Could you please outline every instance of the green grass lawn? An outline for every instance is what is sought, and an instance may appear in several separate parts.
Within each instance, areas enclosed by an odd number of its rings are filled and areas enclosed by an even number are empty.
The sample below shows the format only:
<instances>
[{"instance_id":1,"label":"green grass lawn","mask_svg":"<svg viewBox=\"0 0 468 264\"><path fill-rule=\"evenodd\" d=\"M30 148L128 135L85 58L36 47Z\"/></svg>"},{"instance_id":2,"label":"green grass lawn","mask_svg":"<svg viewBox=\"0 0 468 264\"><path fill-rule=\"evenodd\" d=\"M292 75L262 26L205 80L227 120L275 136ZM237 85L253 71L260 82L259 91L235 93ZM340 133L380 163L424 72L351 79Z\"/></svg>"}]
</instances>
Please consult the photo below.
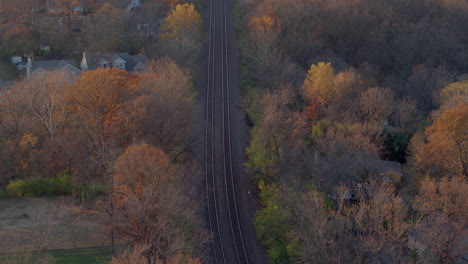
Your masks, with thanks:
<instances>
[{"instance_id":1,"label":"green grass lawn","mask_svg":"<svg viewBox=\"0 0 468 264\"><path fill-rule=\"evenodd\" d=\"M83 249L61 250L53 250L48 252L55 258L57 264L80 264L84 263L89 264L99 264L106 263L110 262L111 258L111 251L110 247L103 247L101 248L89 248Z\"/></svg>"},{"instance_id":2,"label":"green grass lawn","mask_svg":"<svg viewBox=\"0 0 468 264\"><path fill-rule=\"evenodd\" d=\"M18 75L17 71L14 66L5 61L0 61L0 80L10 80L17 79Z\"/></svg>"},{"instance_id":3,"label":"green grass lawn","mask_svg":"<svg viewBox=\"0 0 468 264\"><path fill-rule=\"evenodd\" d=\"M56 264L103 264L111 262L111 251L110 247L100 247L98 248L85 248L81 249L59 250L51 250L47 252L54 257ZM23 259L20 257L22 253L12 254L13 255L5 254L0 254L0 263L13 263L19 259ZM35 256L34 258L35 253L33 251L32 259L34 262ZM24 258L28 260L28 257Z\"/></svg>"}]
</instances>

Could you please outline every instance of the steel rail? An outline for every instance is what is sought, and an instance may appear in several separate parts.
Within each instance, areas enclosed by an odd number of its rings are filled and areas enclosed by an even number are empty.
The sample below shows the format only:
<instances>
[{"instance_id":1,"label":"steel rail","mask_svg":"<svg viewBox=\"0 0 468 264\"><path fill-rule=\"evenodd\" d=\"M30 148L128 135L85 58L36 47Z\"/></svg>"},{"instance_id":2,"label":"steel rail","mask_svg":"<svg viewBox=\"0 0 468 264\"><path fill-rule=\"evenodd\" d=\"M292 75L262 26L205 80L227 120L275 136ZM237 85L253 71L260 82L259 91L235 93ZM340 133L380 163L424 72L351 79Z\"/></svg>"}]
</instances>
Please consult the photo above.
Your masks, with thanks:
<instances>
[{"instance_id":1,"label":"steel rail","mask_svg":"<svg viewBox=\"0 0 468 264\"><path fill-rule=\"evenodd\" d=\"M211 197L213 198L213 202L215 214L217 237L218 235L222 256L223 262L226 263L226 259L225 257L220 229L216 198L215 176L214 165L214 137L213 133L214 123L214 82L215 82L214 78L215 60L214 61L215 52L214 45L211 43L216 36L216 31L213 27L214 5L215 0L210 0L210 11L209 33L208 68L207 85L205 91L205 173L207 197L208 213L209 223L212 241L213 250L216 263L219 263L215 242L213 225L210 204ZM210 122L209 114L210 104L211 106L211 162L212 190L213 194L210 195L208 165L209 156L208 151L209 149L208 144L209 120ZM212 100L210 100L210 93L211 91Z\"/></svg>"},{"instance_id":2,"label":"steel rail","mask_svg":"<svg viewBox=\"0 0 468 264\"><path fill-rule=\"evenodd\" d=\"M249 263L249 259L247 253L244 240L238 211L237 200L234 184L232 155L231 134L231 117L230 113L231 109L230 102L230 98L229 75L229 55L228 51L227 24L227 15L226 0L222 0L224 5L224 38L226 58L225 63L227 79L226 84L227 101L228 121L228 139L229 153L231 180L231 185L233 197L235 214L237 220L237 224L239 235L241 242L242 246L242 250L244 254L246 262Z\"/></svg>"}]
</instances>

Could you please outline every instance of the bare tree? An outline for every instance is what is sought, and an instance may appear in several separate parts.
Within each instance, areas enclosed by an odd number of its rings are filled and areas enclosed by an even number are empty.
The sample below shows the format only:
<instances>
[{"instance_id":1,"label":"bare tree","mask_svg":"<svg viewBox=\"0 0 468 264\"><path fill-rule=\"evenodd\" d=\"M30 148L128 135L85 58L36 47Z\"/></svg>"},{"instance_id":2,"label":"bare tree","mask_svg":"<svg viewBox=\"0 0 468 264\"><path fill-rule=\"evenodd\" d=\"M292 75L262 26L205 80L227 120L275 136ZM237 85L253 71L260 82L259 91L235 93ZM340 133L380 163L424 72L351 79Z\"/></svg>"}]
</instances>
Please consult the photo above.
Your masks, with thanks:
<instances>
[{"instance_id":1,"label":"bare tree","mask_svg":"<svg viewBox=\"0 0 468 264\"><path fill-rule=\"evenodd\" d=\"M388 121L387 119L394 110L395 105L394 100L394 93L389 89L376 87L378 88L371 88L365 91L361 94L360 101L361 110L364 117L366 121L370 122L374 122L383 123L384 121Z\"/></svg>"},{"instance_id":2,"label":"bare tree","mask_svg":"<svg viewBox=\"0 0 468 264\"><path fill-rule=\"evenodd\" d=\"M192 89L191 79L188 71L179 67L172 59L164 58L156 62L148 65L148 72L142 76L142 80L139 86L138 94L132 101L127 104L126 112L129 113L126 118L130 131L130 135L134 136L136 140L144 140L161 148L166 151L172 151L178 148L185 150L191 147L194 141L192 134L192 127L194 119L194 102L195 96Z\"/></svg>"},{"instance_id":3,"label":"bare tree","mask_svg":"<svg viewBox=\"0 0 468 264\"><path fill-rule=\"evenodd\" d=\"M49 72L46 76L35 76L30 80L21 82L18 84L21 98L37 120L39 120L48 134L53 145L57 130L61 128L65 123L67 111L65 103L65 93L67 86L71 85L74 80L74 76L63 71Z\"/></svg>"},{"instance_id":4,"label":"bare tree","mask_svg":"<svg viewBox=\"0 0 468 264\"><path fill-rule=\"evenodd\" d=\"M442 263L451 263L461 255L463 254L463 249L456 246L457 241L463 233L462 233L467 224L467 218L466 206L468 202L466 194L468 190L468 185L464 177L445 177L438 181L433 179L427 178L422 181L420 190L414 201L414 207L419 214L419 218L417 223L410 234L412 237L412 241L419 243L420 247L412 245L417 249L422 261L436 261Z\"/></svg>"}]
</instances>

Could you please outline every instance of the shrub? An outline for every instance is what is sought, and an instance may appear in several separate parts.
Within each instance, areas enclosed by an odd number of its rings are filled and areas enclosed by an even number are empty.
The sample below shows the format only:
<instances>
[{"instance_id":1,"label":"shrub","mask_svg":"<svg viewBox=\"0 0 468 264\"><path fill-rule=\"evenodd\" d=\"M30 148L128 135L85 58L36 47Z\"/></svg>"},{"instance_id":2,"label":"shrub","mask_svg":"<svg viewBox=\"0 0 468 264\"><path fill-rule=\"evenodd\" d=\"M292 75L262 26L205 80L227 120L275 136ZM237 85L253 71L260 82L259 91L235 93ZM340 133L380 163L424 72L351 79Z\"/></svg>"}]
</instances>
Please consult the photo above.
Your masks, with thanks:
<instances>
[{"instance_id":1,"label":"shrub","mask_svg":"<svg viewBox=\"0 0 468 264\"><path fill-rule=\"evenodd\" d=\"M100 197L105 196L108 192L105 185L101 184L99 184L93 183L95 184L84 185L80 186L75 189L75 193L74 196L80 200L82 202L88 201L90 200L94 200Z\"/></svg>"},{"instance_id":2,"label":"shrub","mask_svg":"<svg viewBox=\"0 0 468 264\"><path fill-rule=\"evenodd\" d=\"M290 263L294 262L294 252L295 245L289 238L287 235L288 229L288 217L286 212L278 202L280 190L273 185L268 186L260 181L259 186L262 192L261 194L265 207L256 212L254 223L257 236L262 243L267 249L267 253L274 264Z\"/></svg>"},{"instance_id":3,"label":"shrub","mask_svg":"<svg viewBox=\"0 0 468 264\"><path fill-rule=\"evenodd\" d=\"M0 199L9 198L15 197L9 192L9 191L5 189L6 190L0 190Z\"/></svg>"},{"instance_id":4,"label":"shrub","mask_svg":"<svg viewBox=\"0 0 468 264\"><path fill-rule=\"evenodd\" d=\"M16 196L33 197L49 196L62 195L67 195L71 194L73 188L71 178L69 175L64 174L59 176L56 178L47 179L41 178L31 178L23 180L15 180L11 181L7 187L7 191L11 194Z\"/></svg>"}]
</instances>

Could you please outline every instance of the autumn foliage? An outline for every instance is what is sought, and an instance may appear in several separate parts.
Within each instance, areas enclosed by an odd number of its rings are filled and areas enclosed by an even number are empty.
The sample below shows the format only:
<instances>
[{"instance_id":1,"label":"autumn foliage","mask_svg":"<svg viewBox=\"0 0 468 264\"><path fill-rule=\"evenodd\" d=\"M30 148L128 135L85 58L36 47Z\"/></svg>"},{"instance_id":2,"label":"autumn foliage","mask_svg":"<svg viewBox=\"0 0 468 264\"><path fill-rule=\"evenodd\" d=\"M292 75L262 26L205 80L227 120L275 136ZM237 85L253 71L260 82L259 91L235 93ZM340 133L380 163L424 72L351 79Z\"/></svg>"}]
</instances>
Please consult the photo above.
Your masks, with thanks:
<instances>
[{"instance_id":1,"label":"autumn foliage","mask_svg":"<svg viewBox=\"0 0 468 264\"><path fill-rule=\"evenodd\" d=\"M98 148L103 149L107 148L112 131L112 125L121 120L124 115L122 109L126 101L135 93L140 77L124 70L112 68L106 69L98 69L94 71L84 72L81 77L75 84L68 89L69 106L88 134L92 137L94 142Z\"/></svg>"},{"instance_id":2,"label":"autumn foliage","mask_svg":"<svg viewBox=\"0 0 468 264\"><path fill-rule=\"evenodd\" d=\"M315 97L317 101L324 103L333 99L334 95L336 94L337 90L334 80L334 71L330 63L319 62L318 64L312 65L304 82L303 87L305 97L309 99L314 99Z\"/></svg>"},{"instance_id":3,"label":"autumn foliage","mask_svg":"<svg viewBox=\"0 0 468 264\"><path fill-rule=\"evenodd\" d=\"M468 103L462 103L454 108L444 113L430 126L426 129L425 134L428 140L417 153L416 158L419 163L440 173L447 173L450 175L461 175L468 176L468 137L467 133L468 129Z\"/></svg>"},{"instance_id":4,"label":"autumn foliage","mask_svg":"<svg viewBox=\"0 0 468 264\"><path fill-rule=\"evenodd\" d=\"M139 204L155 203L157 201L142 201L141 199L151 198L143 196L149 191L153 191L157 192L158 187L166 186L173 176L174 171L171 167L168 157L160 150L147 144L130 146L117 160L114 167L115 174L114 177L114 189L116 193L115 198L118 202L118 206L140 206ZM137 201L141 202L135 203Z\"/></svg>"},{"instance_id":5,"label":"autumn foliage","mask_svg":"<svg viewBox=\"0 0 468 264\"><path fill-rule=\"evenodd\" d=\"M191 252L191 244L188 239L198 240L196 228L191 227L194 216L191 210L186 209L190 203L189 198L183 194L183 185L180 171L171 162L163 151L155 147L146 144L130 146L116 161L114 169L114 193L116 216L115 231L126 240L131 242L135 247L132 253L122 256L120 260L130 258L143 259L145 263L176 263L181 261L185 263L198 263L198 259L193 259L187 252ZM191 232L184 231L193 228ZM115 263L120 263L117 258Z\"/></svg>"}]
</instances>

